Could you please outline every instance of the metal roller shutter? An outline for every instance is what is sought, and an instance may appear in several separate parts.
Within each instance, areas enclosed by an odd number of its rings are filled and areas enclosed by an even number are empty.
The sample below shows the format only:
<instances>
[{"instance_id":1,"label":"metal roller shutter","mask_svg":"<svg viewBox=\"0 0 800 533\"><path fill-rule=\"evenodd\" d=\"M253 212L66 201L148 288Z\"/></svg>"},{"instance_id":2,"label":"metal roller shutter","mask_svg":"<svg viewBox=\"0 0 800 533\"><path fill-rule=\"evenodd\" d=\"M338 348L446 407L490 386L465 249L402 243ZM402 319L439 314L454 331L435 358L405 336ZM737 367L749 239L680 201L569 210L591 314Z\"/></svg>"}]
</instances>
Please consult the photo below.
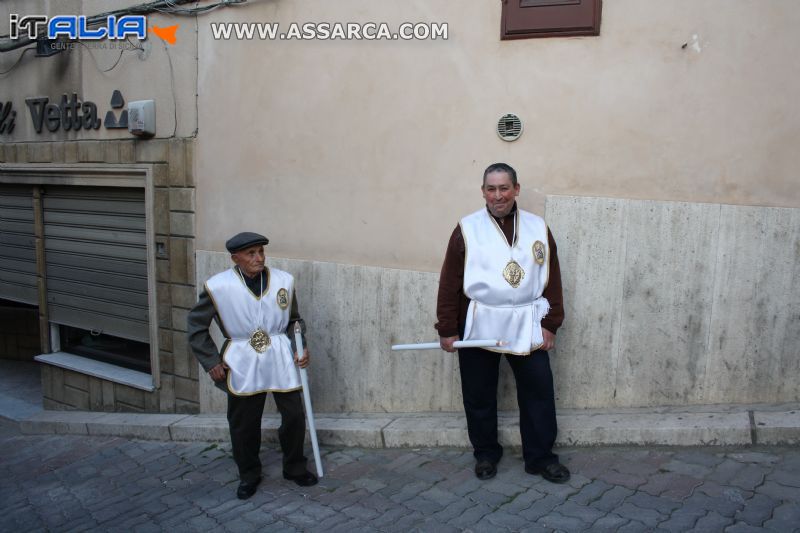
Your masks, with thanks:
<instances>
[{"instance_id":1,"label":"metal roller shutter","mask_svg":"<svg viewBox=\"0 0 800 533\"><path fill-rule=\"evenodd\" d=\"M37 275L34 224L33 195L31 186L0 185L0 298L29 304L38 305Z\"/></svg>"},{"instance_id":2,"label":"metal roller shutter","mask_svg":"<svg viewBox=\"0 0 800 533\"><path fill-rule=\"evenodd\" d=\"M144 190L131 188L79 187L46 187L43 199L47 296L50 318L52 322L143 342L150 342L149 331L146 235Z\"/></svg>"}]
</instances>

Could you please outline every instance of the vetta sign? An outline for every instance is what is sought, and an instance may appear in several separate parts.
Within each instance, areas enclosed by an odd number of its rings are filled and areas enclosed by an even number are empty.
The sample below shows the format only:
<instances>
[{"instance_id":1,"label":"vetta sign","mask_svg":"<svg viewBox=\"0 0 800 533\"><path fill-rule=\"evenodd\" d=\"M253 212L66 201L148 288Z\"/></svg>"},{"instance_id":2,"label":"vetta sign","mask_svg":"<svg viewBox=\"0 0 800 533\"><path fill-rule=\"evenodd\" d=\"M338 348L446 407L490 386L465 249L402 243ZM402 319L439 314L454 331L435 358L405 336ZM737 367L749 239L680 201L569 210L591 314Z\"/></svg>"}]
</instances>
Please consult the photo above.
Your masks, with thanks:
<instances>
[{"instance_id":1,"label":"vetta sign","mask_svg":"<svg viewBox=\"0 0 800 533\"><path fill-rule=\"evenodd\" d=\"M115 111L124 108L125 102L123 97L119 90L115 90L110 101L111 109L107 111L104 121L100 119L97 105L90 101L81 101L76 93L62 95L60 102L50 101L49 97L29 97L25 99L32 125L36 133L42 133L45 128L48 132L67 131L95 130L104 125L106 129L126 129L128 125L127 110L122 110L118 117ZM10 101L4 102L0 101L0 134L11 134L15 127L17 112Z\"/></svg>"}]
</instances>

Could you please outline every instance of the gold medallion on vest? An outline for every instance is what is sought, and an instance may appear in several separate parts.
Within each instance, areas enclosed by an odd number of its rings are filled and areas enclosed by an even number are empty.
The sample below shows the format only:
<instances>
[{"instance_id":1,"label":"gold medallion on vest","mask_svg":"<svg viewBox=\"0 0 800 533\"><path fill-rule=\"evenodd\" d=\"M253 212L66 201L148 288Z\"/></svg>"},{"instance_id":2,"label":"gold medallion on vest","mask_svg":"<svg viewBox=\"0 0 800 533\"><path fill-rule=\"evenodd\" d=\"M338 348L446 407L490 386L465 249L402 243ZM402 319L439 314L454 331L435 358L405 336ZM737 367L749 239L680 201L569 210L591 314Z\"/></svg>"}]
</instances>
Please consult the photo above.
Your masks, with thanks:
<instances>
[{"instance_id":1,"label":"gold medallion on vest","mask_svg":"<svg viewBox=\"0 0 800 533\"><path fill-rule=\"evenodd\" d=\"M508 262L503 271L503 278L514 288L518 288L525 275L523 268L513 259Z\"/></svg>"},{"instance_id":2,"label":"gold medallion on vest","mask_svg":"<svg viewBox=\"0 0 800 533\"><path fill-rule=\"evenodd\" d=\"M545 247L542 242L537 240L532 247L533 256L536 263L540 266L544 264L545 260Z\"/></svg>"},{"instance_id":3,"label":"gold medallion on vest","mask_svg":"<svg viewBox=\"0 0 800 533\"><path fill-rule=\"evenodd\" d=\"M288 308L289 304L288 292L285 288L281 288L277 294L276 300L278 305L281 310L285 310Z\"/></svg>"},{"instance_id":4,"label":"gold medallion on vest","mask_svg":"<svg viewBox=\"0 0 800 533\"><path fill-rule=\"evenodd\" d=\"M259 328L254 332L252 334L249 342L255 351L259 353L264 353L271 344L271 340L268 334Z\"/></svg>"}]
</instances>

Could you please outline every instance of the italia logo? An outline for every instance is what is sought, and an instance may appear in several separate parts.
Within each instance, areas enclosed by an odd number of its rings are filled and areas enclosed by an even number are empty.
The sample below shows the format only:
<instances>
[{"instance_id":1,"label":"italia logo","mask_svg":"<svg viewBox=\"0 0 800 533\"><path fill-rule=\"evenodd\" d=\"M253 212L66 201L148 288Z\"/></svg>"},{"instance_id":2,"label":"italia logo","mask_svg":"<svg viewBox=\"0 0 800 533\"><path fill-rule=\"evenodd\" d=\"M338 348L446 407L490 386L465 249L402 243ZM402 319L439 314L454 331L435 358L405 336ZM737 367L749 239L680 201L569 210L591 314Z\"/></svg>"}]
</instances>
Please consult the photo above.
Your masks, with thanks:
<instances>
[{"instance_id":1,"label":"italia logo","mask_svg":"<svg viewBox=\"0 0 800 533\"><path fill-rule=\"evenodd\" d=\"M20 32L25 31L30 39L36 39L43 28L48 39L54 40L62 36L74 40L101 40L106 39L123 40L129 37L135 37L139 39L146 39L147 33L147 21L144 15L134 15L122 16L118 18L112 15L108 16L105 21L95 28L90 28L86 16L60 15L49 18L43 15L20 16L16 14L9 14L9 38L14 39L19 38Z\"/></svg>"},{"instance_id":2,"label":"italia logo","mask_svg":"<svg viewBox=\"0 0 800 533\"><path fill-rule=\"evenodd\" d=\"M35 39L44 33L50 41L63 37L72 40L124 40L130 37L134 37L143 40L147 38L147 18L143 15L129 15L117 17L111 14L103 21L89 21L85 15L60 15L49 18L43 15L33 15L21 16L17 14L9 14L9 38L18 39L21 34L27 34L28 38ZM153 26L150 31L167 43L173 45L177 42L176 33L180 25L174 25L165 27Z\"/></svg>"}]
</instances>

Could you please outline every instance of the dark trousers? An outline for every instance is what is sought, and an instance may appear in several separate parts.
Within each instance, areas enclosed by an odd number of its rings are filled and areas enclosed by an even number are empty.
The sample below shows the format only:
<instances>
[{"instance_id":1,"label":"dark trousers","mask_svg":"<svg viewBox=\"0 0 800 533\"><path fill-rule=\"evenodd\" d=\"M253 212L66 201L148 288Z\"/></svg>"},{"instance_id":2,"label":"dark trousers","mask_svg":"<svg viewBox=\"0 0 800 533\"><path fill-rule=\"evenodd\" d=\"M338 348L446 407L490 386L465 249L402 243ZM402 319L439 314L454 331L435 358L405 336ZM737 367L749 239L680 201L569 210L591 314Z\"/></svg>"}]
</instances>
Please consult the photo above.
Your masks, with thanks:
<instances>
[{"instance_id":1,"label":"dark trousers","mask_svg":"<svg viewBox=\"0 0 800 533\"><path fill-rule=\"evenodd\" d=\"M520 430L525 466L535 468L558 462L558 456L551 452L557 433L553 380L547 352L539 350L528 356L505 355L515 377L520 417ZM476 460L488 460L496 464L502 456L503 449L498 440L497 417L497 400L500 354L477 348L459 349L459 362L464 406L467 420L469 438L474 450Z\"/></svg>"},{"instance_id":2,"label":"dark trousers","mask_svg":"<svg viewBox=\"0 0 800 533\"><path fill-rule=\"evenodd\" d=\"M259 457L261 441L261 419L265 403L266 392L249 396L236 396L228 393L228 408L227 413L234 459L237 465L241 481L252 482L261 477L261 462ZM279 440L283 455L283 471L290 475L300 475L306 471L307 460L303 453L305 430L305 421L301 391L272 393L281 416L281 425L279 429Z\"/></svg>"}]
</instances>

